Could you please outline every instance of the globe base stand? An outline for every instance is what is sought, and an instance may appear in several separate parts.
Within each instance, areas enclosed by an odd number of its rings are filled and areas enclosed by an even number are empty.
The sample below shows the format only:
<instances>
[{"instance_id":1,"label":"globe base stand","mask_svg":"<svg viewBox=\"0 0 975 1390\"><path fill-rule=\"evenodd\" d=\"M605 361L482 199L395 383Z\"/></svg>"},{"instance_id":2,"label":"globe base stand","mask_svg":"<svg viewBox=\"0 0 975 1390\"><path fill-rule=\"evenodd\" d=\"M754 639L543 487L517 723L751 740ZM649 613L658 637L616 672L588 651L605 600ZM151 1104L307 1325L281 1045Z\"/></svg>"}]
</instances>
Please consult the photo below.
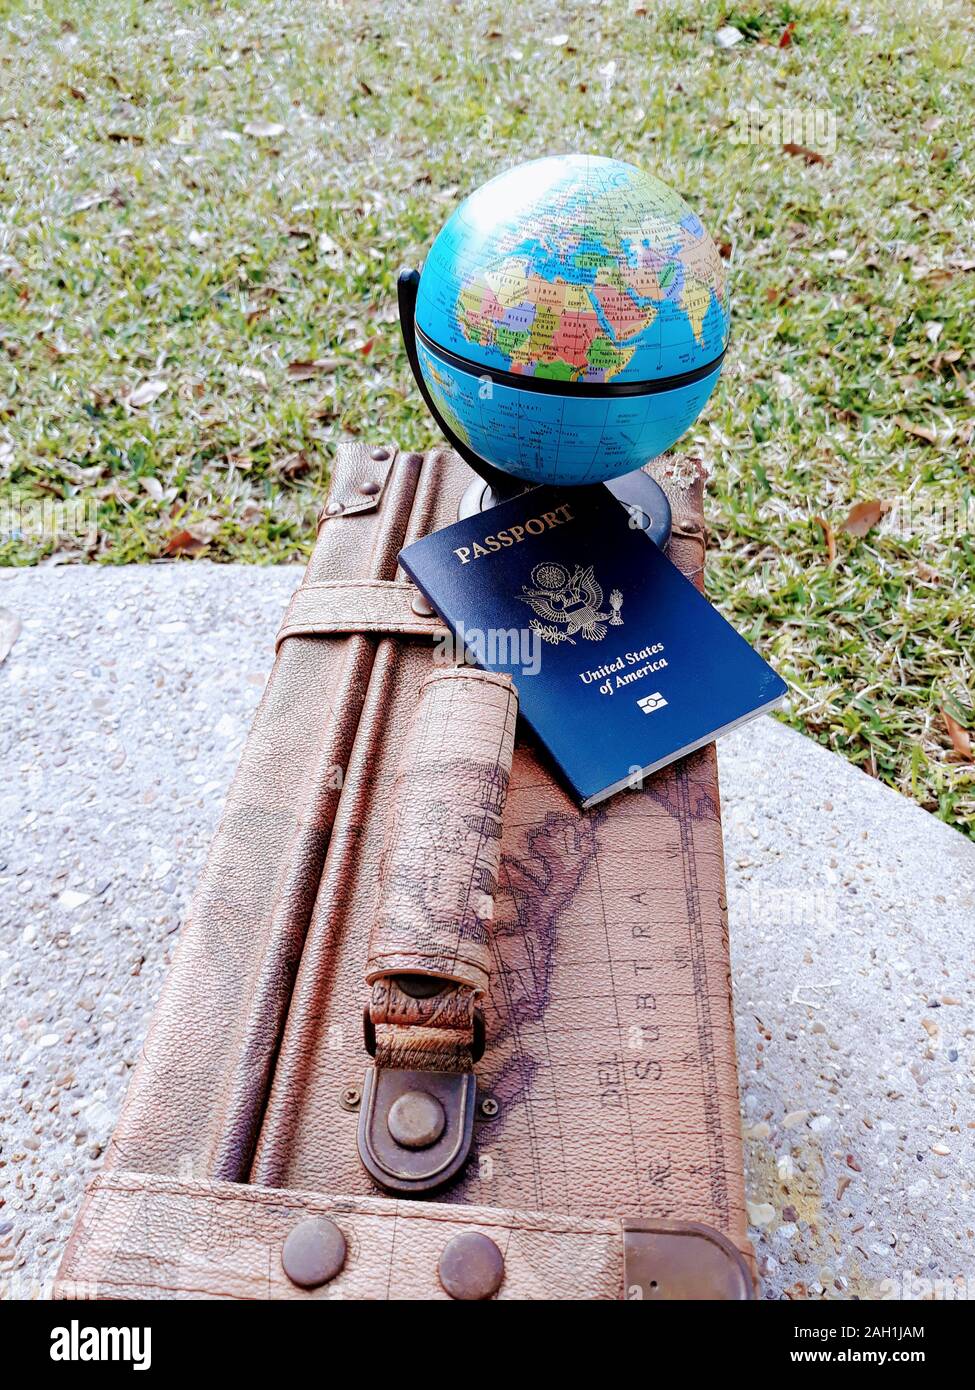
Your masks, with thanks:
<instances>
[{"instance_id":1,"label":"globe base stand","mask_svg":"<svg viewBox=\"0 0 975 1390\"><path fill-rule=\"evenodd\" d=\"M629 512L632 526L644 529L652 541L661 549L666 548L670 537L672 520L670 504L663 490L657 482L640 469L603 484ZM524 488L512 478L513 487L500 497L492 485L482 477L475 477L462 496L458 510L458 520L463 519L487 510L519 494Z\"/></svg>"}]
</instances>

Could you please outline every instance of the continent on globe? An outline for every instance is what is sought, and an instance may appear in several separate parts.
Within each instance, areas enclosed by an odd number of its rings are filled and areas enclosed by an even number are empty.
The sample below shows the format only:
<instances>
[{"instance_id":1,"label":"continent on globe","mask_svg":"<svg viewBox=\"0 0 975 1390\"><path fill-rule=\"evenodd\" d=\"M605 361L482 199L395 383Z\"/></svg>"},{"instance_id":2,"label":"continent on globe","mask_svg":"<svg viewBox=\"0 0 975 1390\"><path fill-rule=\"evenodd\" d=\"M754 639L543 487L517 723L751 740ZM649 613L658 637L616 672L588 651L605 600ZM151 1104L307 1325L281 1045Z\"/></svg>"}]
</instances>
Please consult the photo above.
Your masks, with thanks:
<instances>
[{"instance_id":1,"label":"continent on globe","mask_svg":"<svg viewBox=\"0 0 975 1390\"><path fill-rule=\"evenodd\" d=\"M729 337L726 270L713 241L683 198L659 180L622 161L591 156L562 156L533 161L498 176L471 195L448 220L433 244L420 281L415 318L419 367L426 387L449 429L488 463L524 479L539 482L594 482L638 468L671 446L698 416L717 379Z\"/></svg>"}]
</instances>

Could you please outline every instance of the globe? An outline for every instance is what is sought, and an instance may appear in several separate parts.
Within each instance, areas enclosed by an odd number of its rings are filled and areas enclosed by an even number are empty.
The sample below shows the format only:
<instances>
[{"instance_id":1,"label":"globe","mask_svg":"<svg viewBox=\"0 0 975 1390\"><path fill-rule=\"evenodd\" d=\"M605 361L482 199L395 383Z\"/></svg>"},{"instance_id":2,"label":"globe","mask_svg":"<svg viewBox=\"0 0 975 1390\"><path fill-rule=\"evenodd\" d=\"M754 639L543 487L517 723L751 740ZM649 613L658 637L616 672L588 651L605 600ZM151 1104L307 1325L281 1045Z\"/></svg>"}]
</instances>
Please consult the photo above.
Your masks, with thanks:
<instances>
[{"instance_id":1,"label":"globe","mask_svg":"<svg viewBox=\"0 0 975 1390\"><path fill-rule=\"evenodd\" d=\"M416 364L430 400L449 433L486 463L527 483L584 484L617 478L667 451L695 421L716 384L727 345L729 325L725 267L710 235L684 199L664 183L627 162L603 157L573 155L538 159L506 171L479 188L458 207L435 239L415 292Z\"/></svg>"}]
</instances>

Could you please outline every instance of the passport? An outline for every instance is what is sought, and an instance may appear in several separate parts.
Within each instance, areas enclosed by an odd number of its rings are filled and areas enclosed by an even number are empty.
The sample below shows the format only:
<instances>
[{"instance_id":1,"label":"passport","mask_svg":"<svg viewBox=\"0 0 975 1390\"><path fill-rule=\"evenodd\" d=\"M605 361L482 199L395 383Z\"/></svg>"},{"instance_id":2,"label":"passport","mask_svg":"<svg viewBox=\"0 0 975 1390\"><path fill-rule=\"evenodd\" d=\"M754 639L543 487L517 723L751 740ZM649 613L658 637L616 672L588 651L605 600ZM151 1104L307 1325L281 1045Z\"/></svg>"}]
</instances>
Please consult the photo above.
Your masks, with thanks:
<instances>
[{"instance_id":1,"label":"passport","mask_svg":"<svg viewBox=\"0 0 975 1390\"><path fill-rule=\"evenodd\" d=\"M399 562L451 631L438 660L470 660L486 669L511 675L518 689L521 711L584 809L627 787L638 787L651 773L781 702L787 690L785 683L632 520L626 508L604 486L557 488L545 485L433 533L400 551Z\"/></svg>"}]
</instances>

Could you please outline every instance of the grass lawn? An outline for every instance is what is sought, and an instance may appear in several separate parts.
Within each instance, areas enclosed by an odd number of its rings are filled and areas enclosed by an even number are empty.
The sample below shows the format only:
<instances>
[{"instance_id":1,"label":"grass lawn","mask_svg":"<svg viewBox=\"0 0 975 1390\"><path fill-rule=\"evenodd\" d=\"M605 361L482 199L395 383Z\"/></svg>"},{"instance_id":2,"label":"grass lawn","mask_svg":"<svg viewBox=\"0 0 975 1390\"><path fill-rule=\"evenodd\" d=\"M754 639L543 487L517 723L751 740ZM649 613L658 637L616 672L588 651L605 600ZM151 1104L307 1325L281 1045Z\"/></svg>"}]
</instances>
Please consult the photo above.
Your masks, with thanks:
<instances>
[{"instance_id":1,"label":"grass lawn","mask_svg":"<svg viewBox=\"0 0 975 1390\"><path fill-rule=\"evenodd\" d=\"M0 504L75 501L98 523L80 549L36 538L29 525L0 527L0 563L150 561L179 553L258 562L293 560L307 552L336 442L357 435L423 446L438 438L410 379L395 318L395 271L417 261L459 198L499 169L540 153L577 150L619 155L654 171L685 194L717 238L735 245L732 351L718 391L676 456L710 471L711 597L792 683L790 722L975 836L973 680L975 265L973 134L975 21L967 3L657 3L484 4L295 0L0 3ZM714 38L728 24L742 37L725 49Z\"/></svg>"}]
</instances>

